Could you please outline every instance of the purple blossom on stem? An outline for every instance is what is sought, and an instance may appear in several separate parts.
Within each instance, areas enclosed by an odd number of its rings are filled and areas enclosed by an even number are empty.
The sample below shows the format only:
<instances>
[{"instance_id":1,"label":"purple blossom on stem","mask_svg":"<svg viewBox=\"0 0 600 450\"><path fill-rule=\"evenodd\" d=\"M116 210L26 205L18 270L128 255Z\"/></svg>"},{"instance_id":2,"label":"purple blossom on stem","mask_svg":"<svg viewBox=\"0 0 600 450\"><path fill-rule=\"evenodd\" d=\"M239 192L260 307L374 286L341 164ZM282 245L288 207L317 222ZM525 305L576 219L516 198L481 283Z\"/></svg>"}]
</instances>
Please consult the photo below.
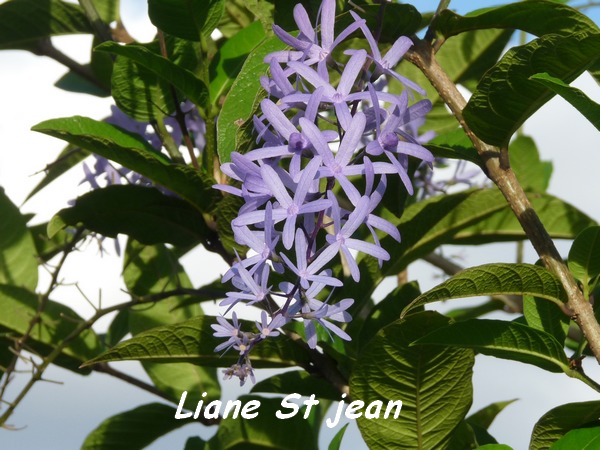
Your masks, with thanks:
<instances>
[{"instance_id":1,"label":"purple blossom on stem","mask_svg":"<svg viewBox=\"0 0 600 450\"><path fill-rule=\"evenodd\" d=\"M272 53L264 59L270 64L271 74L260 81L270 97L261 101L260 112L254 118L258 146L245 154L231 153L231 162L222 165L223 172L238 183L235 187L224 184L215 187L241 198L244 203L232 224L235 241L250 248L254 253L235 263L222 279L235 286L221 305L231 308L241 302L261 308L261 319L255 323L259 332L234 335L235 325L224 325L220 319L219 337L227 338L218 348L234 348L241 353L237 363L225 370L225 378L238 377L242 385L253 374L249 357L253 348L264 340L281 334L282 327L290 321L303 321L308 346L317 348L317 327L324 328L331 338L351 339L343 325L351 320L349 309L354 302L350 297L335 301L336 288L343 286L342 268L358 283L360 279L360 257L374 257L381 264L391 258L389 252L382 248L378 233L385 233L400 242L400 232L392 223L378 215L390 176L399 176L409 194L414 190L407 170L409 158L421 159L426 165L434 160L432 154L422 146L416 131L432 104L424 99L409 105L415 94L388 92L386 78L395 78L418 94L424 90L393 70L412 43L408 37L399 37L383 57L365 21L353 13L354 21L339 34L334 34L336 0L323 0L317 20L320 26L319 33L313 27L303 6L297 4L293 14L300 33L294 36L275 25L274 33L293 50ZM370 48L346 51L337 61L332 52L343 41L360 29ZM268 281L273 269L285 279L275 289ZM364 193L354 182L364 176ZM339 253L342 267L331 264Z\"/></svg>"}]
</instances>

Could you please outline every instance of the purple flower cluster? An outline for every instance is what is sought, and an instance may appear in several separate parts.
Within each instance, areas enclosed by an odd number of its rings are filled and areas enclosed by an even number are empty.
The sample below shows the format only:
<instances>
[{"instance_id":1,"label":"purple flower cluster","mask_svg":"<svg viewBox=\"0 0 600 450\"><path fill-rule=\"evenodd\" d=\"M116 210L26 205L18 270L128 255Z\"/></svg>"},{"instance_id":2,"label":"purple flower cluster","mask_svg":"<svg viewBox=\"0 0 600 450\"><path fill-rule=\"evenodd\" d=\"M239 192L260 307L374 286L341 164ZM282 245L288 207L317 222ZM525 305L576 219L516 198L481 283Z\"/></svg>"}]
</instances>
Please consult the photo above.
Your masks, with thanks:
<instances>
[{"instance_id":1,"label":"purple flower cluster","mask_svg":"<svg viewBox=\"0 0 600 450\"><path fill-rule=\"evenodd\" d=\"M302 320L308 346L314 349L318 344L317 325L345 340L351 337L334 322L347 323L352 319L348 311L354 301L349 298L334 301L335 288L343 285L340 276L329 267L339 256L343 269L358 283L361 277L357 258L360 253L376 258L381 264L391 256L380 244L377 231L385 232L399 242L400 236L396 226L375 214L386 189L388 176L399 176L408 192L414 193L407 171L409 155L430 164L434 157L413 136L409 128L424 117L431 108L430 101L422 100L409 104L415 93L424 94L423 89L392 70L412 44L409 38L400 37L383 57L365 21L351 11L353 22L335 36L335 0L324 0L319 11L319 36L302 5L296 5L293 13L300 32L296 37L274 25L274 32L292 50L272 53L264 61L270 65L270 77L264 77L260 82L269 95L260 105L262 114L253 119L262 146L245 154L231 153L231 162L222 165L222 171L235 182L230 185L217 185L219 189L242 198L244 203L232 225L236 241L250 248L250 256L237 261L223 277L223 282L230 281L235 288L220 304L230 309L241 301L264 309L256 331L242 331L235 312L232 325L222 316L214 326L215 336L228 339L215 348L217 352L233 348L240 353L237 363L225 371L226 378L237 376L242 384L253 374L249 356L252 349L263 340L278 335L277 329L292 321ZM343 49L345 39L362 36L367 40L371 51ZM397 95L385 91L387 76L395 78L410 90ZM287 280L274 287L270 279L275 271ZM360 190L353 180L361 177L364 181Z\"/></svg>"}]
</instances>

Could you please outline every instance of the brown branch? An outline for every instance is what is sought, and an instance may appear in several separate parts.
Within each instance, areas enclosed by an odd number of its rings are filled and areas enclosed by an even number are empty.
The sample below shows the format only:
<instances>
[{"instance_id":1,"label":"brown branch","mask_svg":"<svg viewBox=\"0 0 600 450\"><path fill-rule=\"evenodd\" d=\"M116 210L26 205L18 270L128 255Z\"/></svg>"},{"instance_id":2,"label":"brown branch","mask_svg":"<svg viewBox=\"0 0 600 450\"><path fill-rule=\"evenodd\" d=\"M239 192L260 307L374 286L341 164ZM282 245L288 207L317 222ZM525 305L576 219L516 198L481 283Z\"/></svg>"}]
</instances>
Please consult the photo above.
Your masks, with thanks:
<instances>
[{"instance_id":1,"label":"brown branch","mask_svg":"<svg viewBox=\"0 0 600 450\"><path fill-rule=\"evenodd\" d=\"M469 128L462 115L466 101L437 61L430 43L414 38L415 45L407 55L407 59L417 66L426 76L454 114L475 147L484 164L487 176L498 186L546 268L558 277L566 292L568 299L567 307L572 311L572 318L581 328L598 362L600 363L600 326L596 319L591 305L583 295L538 216L531 205L509 164L507 148L500 148L489 145L480 140Z\"/></svg>"}]
</instances>

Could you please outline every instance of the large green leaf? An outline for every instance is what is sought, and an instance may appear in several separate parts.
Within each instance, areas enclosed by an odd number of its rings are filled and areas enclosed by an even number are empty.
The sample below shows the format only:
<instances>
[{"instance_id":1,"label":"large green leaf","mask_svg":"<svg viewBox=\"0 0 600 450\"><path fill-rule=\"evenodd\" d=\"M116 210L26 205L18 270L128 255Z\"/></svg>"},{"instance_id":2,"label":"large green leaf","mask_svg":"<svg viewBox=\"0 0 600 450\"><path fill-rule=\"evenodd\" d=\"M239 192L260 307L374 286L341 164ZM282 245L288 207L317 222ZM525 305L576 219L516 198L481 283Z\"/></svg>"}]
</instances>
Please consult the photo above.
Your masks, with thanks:
<instances>
[{"instance_id":1,"label":"large green leaf","mask_svg":"<svg viewBox=\"0 0 600 450\"><path fill-rule=\"evenodd\" d=\"M69 34L92 33L92 27L79 6L59 0L11 0L3 3L0 7L0 48L28 48L37 40L52 36Z\"/></svg>"},{"instance_id":2,"label":"large green leaf","mask_svg":"<svg viewBox=\"0 0 600 450\"><path fill-rule=\"evenodd\" d=\"M222 96L224 96L233 83L242 68L247 57L257 44L263 40L266 35L262 27L260 22L256 21L247 27L242 29L237 33L226 41L211 61L210 70L210 83L209 88L210 94L210 98L213 104L218 104Z\"/></svg>"},{"instance_id":3,"label":"large green leaf","mask_svg":"<svg viewBox=\"0 0 600 450\"><path fill-rule=\"evenodd\" d=\"M570 319L568 315L563 312L557 305L542 299L527 295L523 297L523 310L524 316L528 325L536 329L544 331L554 336L559 343L564 344L566 336L568 332Z\"/></svg>"},{"instance_id":4,"label":"large green leaf","mask_svg":"<svg viewBox=\"0 0 600 450\"><path fill-rule=\"evenodd\" d=\"M105 420L87 436L82 446L82 450L141 450L160 437L182 426L190 423L190 421L175 419L176 409L170 406L158 403L152 403L143 405L131 410L120 413Z\"/></svg>"},{"instance_id":5,"label":"large green leaf","mask_svg":"<svg viewBox=\"0 0 600 450\"><path fill-rule=\"evenodd\" d=\"M187 40L198 41L205 37L209 37L218 25L224 9L225 4L225 0L148 0L148 13L151 20L154 25L167 33Z\"/></svg>"},{"instance_id":6,"label":"large green leaf","mask_svg":"<svg viewBox=\"0 0 600 450\"><path fill-rule=\"evenodd\" d=\"M375 401L383 402L382 416L388 401L402 400L402 410L398 418L376 419L358 418L358 426L369 447L373 449L447 449L453 433L459 425L470 407L472 399L472 369L474 362L473 352L465 349L447 349L431 346L410 346L411 342L448 323L448 319L434 312L429 311L414 315L401 321L397 321L381 330L363 349L355 365L350 380L350 390L353 400L361 400L368 404Z\"/></svg>"},{"instance_id":7,"label":"large green leaf","mask_svg":"<svg viewBox=\"0 0 600 450\"><path fill-rule=\"evenodd\" d=\"M591 449L600 447L600 427L595 427L593 428L583 428L569 431L569 432L555 443L551 448L553 450L569 450L577 448L578 449Z\"/></svg>"},{"instance_id":8,"label":"large green leaf","mask_svg":"<svg viewBox=\"0 0 600 450\"><path fill-rule=\"evenodd\" d=\"M464 130L458 128L453 131L438 135L424 146L433 153L435 157L467 160L481 166L482 164L481 159L464 131Z\"/></svg>"},{"instance_id":9,"label":"large green leaf","mask_svg":"<svg viewBox=\"0 0 600 450\"><path fill-rule=\"evenodd\" d=\"M187 166L171 164L167 157L157 151L139 136L107 123L80 116L76 116L68 118L52 119L40 123L33 127L33 130L61 139L99 154L128 168L148 178L174 192L190 202L202 212L210 211L219 197L218 193L212 188L215 180Z\"/></svg>"},{"instance_id":10,"label":"large green leaf","mask_svg":"<svg viewBox=\"0 0 600 450\"><path fill-rule=\"evenodd\" d=\"M208 367L227 367L237 362L239 356L233 352L228 352L222 355L214 352L214 348L223 341L214 337L211 325L217 322L213 316L201 316L178 324L162 326L140 333L131 339L123 342L84 364L89 365L101 362L129 360L135 360L157 362L187 362ZM300 366L307 367L309 363L309 356L302 348L286 337L279 337L275 339L267 339L255 347L252 352L252 363L255 368ZM240 321L246 330L250 330L255 327L253 323Z\"/></svg>"},{"instance_id":11,"label":"large green leaf","mask_svg":"<svg viewBox=\"0 0 600 450\"><path fill-rule=\"evenodd\" d=\"M581 33L562 36L555 34L545 35L524 45L510 49L495 66L485 74L469 101L463 112L466 121L478 137L489 144L500 146L506 146L514 132L540 107L555 94L529 78L534 74L545 72L568 83L572 82L595 61L600 53L600 33Z\"/></svg>"},{"instance_id":12,"label":"large green leaf","mask_svg":"<svg viewBox=\"0 0 600 450\"><path fill-rule=\"evenodd\" d=\"M132 60L136 64L147 69L163 81L172 85L188 99L193 103L201 107L207 106L208 101L208 89L201 80L196 77L192 72L178 65L166 58L152 51L148 47L138 44L122 45L115 42L105 42L95 48L95 51L107 52L116 54Z\"/></svg>"},{"instance_id":13,"label":"large green leaf","mask_svg":"<svg viewBox=\"0 0 600 450\"><path fill-rule=\"evenodd\" d=\"M38 272L37 253L33 238L26 225L26 220L0 187L0 241L0 284L9 284L26 288L32 291L36 289L38 281Z\"/></svg>"},{"instance_id":14,"label":"large green leaf","mask_svg":"<svg viewBox=\"0 0 600 450\"><path fill-rule=\"evenodd\" d=\"M189 72L197 69L198 63L198 50L192 42L180 40L168 35L165 39L165 46L169 61L162 57L161 47L158 41L125 47L118 51L126 56L117 56L112 73L111 86L112 95L118 108L132 118L144 122L161 120L165 116L172 114L175 110L176 102L171 82L177 83L184 93L199 102L199 106L205 105L208 98L207 88ZM112 52L118 44L109 44Z\"/></svg>"},{"instance_id":15,"label":"large green leaf","mask_svg":"<svg viewBox=\"0 0 600 450\"><path fill-rule=\"evenodd\" d=\"M586 295L594 288L589 286L600 274L600 226L594 226L586 229L579 234L574 241L569 252L568 261L568 266L574 277L581 281Z\"/></svg>"},{"instance_id":16,"label":"large green leaf","mask_svg":"<svg viewBox=\"0 0 600 450\"><path fill-rule=\"evenodd\" d=\"M546 73L531 75L530 79L540 83L562 97L577 109L597 129L600 130L600 105L589 98L585 93L578 89L570 86L561 80Z\"/></svg>"},{"instance_id":17,"label":"large green leaf","mask_svg":"<svg viewBox=\"0 0 600 450\"><path fill-rule=\"evenodd\" d=\"M209 440L205 450L252 449L305 450L318 449L317 440L317 434L311 427L308 420L303 419L304 412L300 412L293 417L282 420L275 419L277 411L284 413L290 413L290 409L282 408L281 400L276 398L267 398L255 396L243 396L239 398L243 406L255 402L260 406L254 411L259 413L251 419L243 420L239 417L235 418L229 417L221 421L216 435ZM311 410L314 414L315 407Z\"/></svg>"},{"instance_id":18,"label":"large green leaf","mask_svg":"<svg viewBox=\"0 0 600 450\"><path fill-rule=\"evenodd\" d=\"M541 417L535 425L532 434L529 450L547 450L564 435L569 431L578 428L589 426L600 426L600 401L589 401L591 402L572 403L561 405L549 411Z\"/></svg>"},{"instance_id":19,"label":"large green leaf","mask_svg":"<svg viewBox=\"0 0 600 450\"><path fill-rule=\"evenodd\" d=\"M470 319L465 321L457 322L439 329L416 341L417 345L432 344L451 347L469 348L483 354L500 358L513 360L535 365L547 371L571 373L568 360L564 352L563 347L552 335L519 323L499 320Z\"/></svg>"},{"instance_id":20,"label":"large green leaf","mask_svg":"<svg viewBox=\"0 0 600 450\"><path fill-rule=\"evenodd\" d=\"M436 30L446 38L469 31L490 28L500 28L519 29L537 36L552 33L565 35L588 31L597 31L598 29L594 22L590 18L573 8L561 3L544 0L530 0L526 2L520 2L492 8L488 8L473 12L464 17L459 15L448 9L443 10L436 21Z\"/></svg>"},{"instance_id":21,"label":"large green leaf","mask_svg":"<svg viewBox=\"0 0 600 450\"><path fill-rule=\"evenodd\" d=\"M233 83L220 112L217 125L217 140L218 152L221 163L228 162L233 151L237 151L239 144L238 132L244 123L252 124L252 116L265 94L260 84L260 77L267 74L268 65L264 63L264 57L269 53L285 49L285 45L276 36L265 39L262 43L257 45L247 58L237 77ZM247 131L251 133L251 128Z\"/></svg>"},{"instance_id":22,"label":"large green leaf","mask_svg":"<svg viewBox=\"0 0 600 450\"><path fill-rule=\"evenodd\" d=\"M201 213L187 202L177 197L168 196L153 188L131 185L115 185L90 192L78 198L74 206L59 211L49 223L48 234L51 237L66 226L75 226L82 224L86 229L97 232L105 236L115 237L120 233L128 235L144 244L167 243L184 247L191 247L204 240L208 231Z\"/></svg>"},{"instance_id":23,"label":"large green leaf","mask_svg":"<svg viewBox=\"0 0 600 450\"><path fill-rule=\"evenodd\" d=\"M527 191L540 192L545 192L548 187L553 168L552 162L540 160L540 155L533 139L527 136L518 136L509 144L509 156L510 164L516 175L521 185Z\"/></svg>"},{"instance_id":24,"label":"large green leaf","mask_svg":"<svg viewBox=\"0 0 600 450\"><path fill-rule=\"evenodd\" d=\"M179 288L191 288L192 284L173 251L163 245L145 246L129 239L127 246L123 272L124 282L130 292L138 296L157 294ZM188 391L188 401L198 403L203 392L208 392L208 399L220 398L220 389L215 368L204 368L190 363L156 364L147 361L143 366L155 385L177 402L182 391ZM198 303L181 306L187 300L185 296L173 296L148 305L130 309L128 316L129 329L133 336L160 325L176 324L203 314Z\"/></svg>"},{"instance_id":25,"label":"large green leaf","mask_svg":"<svg viewBox=\"0 0 600 450\"><path fill-rule=\"evenodd\" d=\"M537 193L528 195L533 208L537 213L552 238L557 239L573 239L586 228L596 224L594 220L575 207L554 196L544 193ZM491 215L487 218L457 232L449 243L460 245L478 245L492 242L525 240L527 238L517 218L510 209L507 207Z\"/></svg>"},{"instance_id":26,"label":"large green leaf","mask_svg":"<svg viewBox=\"0 0 600 450\"><path fill-rule=\"evenodd\" d=\"M27 344L44 353L48 353L58 344L68 337L71 333L83 320L70 308L49 299L41 315L39 323L32 328ZM16 335L21 336L25 334L38 309L39 296L25 289L14 286L0 285L0 326L13 331ZM93 331L88 329L72 340L56 361L57 364L75 371L81 363L97 355L101 349L98 338ZM41 347L36 347L33 343L40 343Z\"/></svg>"},{"instance_id":27,"label":"large green leaf","mask_svg":"<svg viewBox=\"0 0 600 450\"><path fill-rule=\"evenodd\" d=\"M549 300L559 305L566 303L568 299L563 287L558 278L544 268L536 265L526 264L492 263L463 270L442 283L421 295L405 308L402 314L405 315L414 308L433 302L460 298L493 295L532 295Z\"/></svg>"}]
</instances>

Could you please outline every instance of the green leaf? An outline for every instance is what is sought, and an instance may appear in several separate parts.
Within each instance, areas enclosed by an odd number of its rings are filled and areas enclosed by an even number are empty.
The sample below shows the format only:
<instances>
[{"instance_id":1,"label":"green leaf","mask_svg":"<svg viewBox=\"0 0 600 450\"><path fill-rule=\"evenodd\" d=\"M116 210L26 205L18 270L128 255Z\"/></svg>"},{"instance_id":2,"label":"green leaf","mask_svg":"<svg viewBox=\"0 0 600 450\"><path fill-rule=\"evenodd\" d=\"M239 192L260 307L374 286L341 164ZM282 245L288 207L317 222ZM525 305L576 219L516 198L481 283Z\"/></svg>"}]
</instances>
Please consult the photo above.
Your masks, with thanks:
<instances>
[{"instance_id":1,"label":"green leaf","mask_svg":"<svg viewBox=\"0 0 600 450\"><path fill-rule=\"evenodd\" d=\"M526 191L531 191L541 193L546 191L549 185L551 175L553 169L552 162L546 161L541 161L537 148L533 139L527 136L518 136L509 144L509 156L510 164L514 171L520 183Z\"/></svg>"},{"instance_id":2,"label":"green leaf","mask_svg":"<svg viewBox=\"0 0 600 450\"><path fill-rule=\"evenodd\" d=\"M207 450L250 449L310 450L318 448L315 433L301 412L290 418L283 420L275 419L277 410L281 410L284 413L289 413L290 409L282 408L280 399L251 396L241 396L239 399L244 406L253 401L259 402L258 416L248 420L242 420L238 418L229 417L221 421L216 435L208 441ZM278 420L275 425L274 420Z\"/></svg>"},{"instance_id":3,"label":"green leaf","mask_svg":"<svg viewBox=\"0 0 600 450\"><path fill-rule=\"evenodd\" d=\"M68 92L83 93L100 97L106 97L110 96L110 83L105 86L100 86L87 78L74 71L70 70L57 80L54 84L55 87ZM89 70L91 66L88 64L82 66L87 70Z\"/></svg>"},{"instance_id":4,"label":"green leaf","mask_svg":"<svg viewBox=\"0 0 600 450\"><path fill-rule=\"evenodd\" d=\"M335 401L340 401L340 394L337 389L324 379L310 374L305 371L289 371L284 373L275 375L257 383L252 388L251 392L256 393L265 393L282 394L297 393L303 396L310 397L313 393L317 399L327 399Z\"/></svg>"},{"instance_id":5,"label":"green leaf","mask_svg":"<svg viewBox=\"0 0 600 450\"><path fill-rule=\"evenodd\" d=\"M443 158L460 159L469 161L480 166L482 165L481 159L463 129L455 129L453 131L438 135L425 146L428 149L437 157Z\"/></svg>"},{"instance_id":6,"label":"green leaf","mask_svg":"<svg viewBox=\"0 0 600 450\"><path fill-rule=\"evenodd\" d=\"M509 400L505 401L493 403L485 407L470 415L466 420L469 424L478 426L488 430L496 416L505 409L508 405L512 404L515 400Z\"/></svg>"},{"instance_id":7,"label":"green leaf","mask_svg":"<svg viewBox=\"0 0 600 450\"><path fill-rule=\"evenodd\" d=\"M54 161L46 166L44 171L46 175L27 196L26 200L28 200L44 188L71 168L89 156L90 152L84 149L71 145L67 145Z\"/></svg>"},{"instance_id":8,"label":"green leaf","mask_svg":"<svg viewBox=\"0 0 600 450\"><path fill-rule=\"evenodd\" d=\"M129 309L121 309L116 315L111 322L104 338L105 343L107 347L111 347L119 343L129 332Z\"/></svg>"},{"instance_id":9,"label":"green leaf","mask_svg":"<svg viewBox=\"0 0 600 450\"><path fill-rule=\"evenodd\" d=\"M555 94L538 83L528 79L534 74L546 72L568 83L572 82L595 61L600 51L600 33L579 33L565 36L554 34L543 36L522 46L511 48L498 63L485 74L463 111L465 120L478 137L489 144L503 147L507 145L512 135L524 122L530 116Z\"/></svg>"},{"instance_id":10,"label":"green leaf","mask_svg":"<svg viewBox=\"0 0 600 450\"><path fill-rule=\"evenodd\" d=\"M199 437L195 436L187 439L184 449L185 450L203 450L205 449L206 441L203 440Z\"/></svg>"},{"instance_id":11,"label":"green leaf","mask_svg":"<svg viewBox=\"0 0 600 450\"><path fill-rule=\"evenodd\" d=\"M37 253L33 238L27 227L25 218L0 187L0 241L0 284L9 284L26 288L33 292L36 288L38 281L38 270Z\"/></svg>"},{"instance_id":12,"label":"green leaf","mask_svg":"<svg viewBox=\"0 0 600 450\"><path fill-rule=\"evenodd\" d=\"M140 296L158 294L178 288L191 288L192 284L173 251L163 245L145 246L129 239L126 249L123 275L123 279L128 290L135 295ZM173 401L178 402L182 391L188 391L188 401L196 403L202 399L202 393L207 391L208 399L220 398L220 391L216 370L186 363L158 364L146 362L144 368L156 386L170 397ZM170 296L151 305L142 305L138 308L132 308L128 314L129 328L133 336L157 326L178 323L202 314L202 310L197 303L185 306L181 305L189 299L184 296Z\"/></svg>"},{"instance_id":13,"label":"green leaf","mask_svg":"<svg viewBox=\"0 0 600 450\"><path fill-rule=\"evenodd\" d=\"M422 449L445 448L470 407L472 399L472 371L474 356L470 350L460 349L446 349L430 346L410 346L411 342L448 323L448 319L435 312L426 311L395 322L381 330L363 349L353 370L350 380L350 389L353 400L360 400L368 404L375 401L381 401L385 407L388 401L402 401L402 409L398 418L367 419L364 415L358 418L358 427L370 449Z\"/></svg>"},{"instance_id":14,"label":"green leaf","mask_svg":"<svg viewBox=\"0 0 600 450\"><path fill-rule=\"evenodd\" d=\"M573 239L586 228L596 224L595 221L575 207L549 194L540 193L528 196L533 208L537 213L551 237L555 239ZM448 243L459 245L478 245L486 243L523 240L527 238L518 220L510 208L506 207L469 227L464 228L456 233Z\"/></svg>"},{"instance_id":15,"label":"green leaf","mask_svg":"<svg viewBox=\"0 0 600 450\"><path fill-rule=\"evenodd\" d=\"M372 338L385 326L393 322L399 318L402 311L407 305L420 295L420 290L416 282L402 284L402 285L396 288L372 308L360 331L358 342L359 346L366 344ZM350 331L353 327L353 321L349 326Z\"/></svg>"},{"instance_id":16,"label":"green leaf","mask_svg":"<svg viewBox=\"0 0 600 450\"><path fill-rule=\"evenodd\" d=\"M224 96L233 83L242 68L245 61L250 53L266 36L260 22L255 22L245 28L243 28L237 33L226 41L213 58L210 67L210 83L209 88L210 94L210 98L213 104L218 104L222 96Z\"/></svg>"},{"instance_id":17,"label":"green leaf","mask_svg":"<svg viewBox=\"0 0 600 450\"><path fill-rule=\"evenodd\" d=\"M563 347L553 336L547 333L516 322L496 320L472 319L467 321L457 322L437 330L416 341L417 345L432 344L452 347L469 348L483 354L500 358L513 360L535 365L545 370L556 373L563 372L570 374L569 362L564 352Z\"/></svg>"},{"instance_id":18,"label":"green leaf","mask_svg":"<svg viewBox=\"0 0 600 450\"><path fill-rule=\"evenodd\" d=\"M44 353L48 353L60 342L67 338L71 333L83 320L70 308L49 299L40 317L40 322L31 330L30 339L43 345L37 349ZM25 289L14 286L0 285L0 327L4 327L21 336L27 332L30 322L37 312L39 303L38 295ZM56 362L62 366L74 371L83 362L97 355L101 349L98 338L93 331L88 329L73 339Z\"/></svg>"},{"instance_id":19,"label":"green leaf","mask_svg":"<svg viewBox=\"0 0 600 450\"><path fill-rule=\"evenodd\" d=\"M212 187L214 180L189 166L171 164L166 156L158 152L138 135L126 131L114 125L79 116L68 118L52 119L39 123L31 129L66 141L74 145L80 146L118 163L148 178L174 192L190 202L199 210L203 212L210 211L220 196Z\"/></svg>"},{"instance_id":20,"label":"green leaf","mask_svg":"<svg viewBox=\"0 0 600 450\"><path fill-rule=\"evenodd\" d=\"M59 211L50 222L48 228L48 236L53 237L55 233L67 226L83 225L86 229L97 232L105 236L115 237L120 233L125 234L145 244L166 243L184 247L191 247L205 240L209 231L200 212L187 202L176 197L165 195L156 189L133 185L115 185L92 191L78 198L74 206Z\"/></svg>"},{"instance_id":21,"label":"green leaf","mask_svg":"<svg viewBox=\"0 0 600 450\"><path fill-rule=\"evenodd\" d=\"M488 8L473 12L464 17L457 14L447 9L443 10L436 21L436 30L447 38L469 31L490 28L500 28L519 29L537 36L552 33L566 35L589 31L597 31L598 29L594 22L590 18L573 8L559 3L543 0L530 0L523 3L515 3L492 8Z\"/></svg>"},{"instance_id":22,"label":"green leaf","mask_svg":"<svg viewBox=\"0 0 600 450\"><path fill-rule=\"evenodd\" d=\"M551 448L551 450L570 450L575 448L585 450L597 448L600 446L600 427L595 427L593 428L583 428L569 431L566 435L557 441Z\"/></svg>"},{"instance_id":23,"label":"green leaf","mask_svg":"<svg viewBox=\"0 0 600 450\"><path fill-rule=\"evenodd\" d=\"M193 41L200 41L203 37L208 38L218 25L224 9L225 4L225 0L148 0L148 14L153 24L158 28L167 33L180 38Z\"/></svg>"},{"instance_id":24,"label":"green leaf","mask_svg":"<svg viewBox=\"0 0 600 450\"><path fill-rule=\"evenodd\" d=\"M331 441L328 447L328 450L340 450L342 441L346 430L349 424L345 424L336 434L332 440Z\"/></svg>"},{"instance_id":25,"label":"green leaf","mask_svg":"<svg viewBox=\"0 0 600 450\"><path fill-rule=\"evenodd\" d=\"M33 48L35 41L51 36L86 33L93 33L89 23L79 5L73 4L58 0L11 0L3 3L0 7L0 48L6 49L13 48L17 49L26 48Z\"/></svg>"},{"instance_id":26,"label":"green leaf","mask_svg":"<svg viewBox=\"0 0 600 450\"><path fill-rule=\"evenodd\" d=\"M214 331L210 326L217 322L213 316L201 316L184 322L172 325L160 326L141 333L130 339L121 343L93 359L85 363L86 366L101 362L131 360L158 362L186 362L207 367L227 367L237 362L239 356L233 352L228 352L222 355L214 352L214 348L223 341L212 336ZM302 348L286 337L279 337L275 339L265 340L252 351L252 365L257 368L270 368L308 365L310 360L307 354ZM240 321L246 331L255 328L254 323Z\"/></svg>"},{"instance_id":27,"label":"green leaf","mask_svg":"<svg viewBox=\"0 0 600 450\"><path fill-rule=\"evenodd\" d=\"M160 79L172 85L188 99L193 103L201 107L207 106L209 97L208 89L201 80L196 77L191 71L179 66L173 62L159 54L153 52L148 48L140 44L121 45L115 42L105 42L95 48L95 51L107 52L119 55L132 60L136 64L150 71Z\"/></svg>"},{"instance_id":28,"label":"green leaf","mask_svg":"<svg viewBox=\"0 0 600 450\"><path fill-rule=\"evenodd\" d=\"M254 48L247 58L232 86L226 98L218 118L217 131L217 140L218 152L221 163L229 162L231 152L237 151L239 138L237 136L238 131L244 122L252 123L253 113L265 94L260 84L260 77L267 74L268 66L264 61L264 57L269 53L276 51L283 50L286 45L274 36L264 40Z\"/></svg>"},{"instance_id":29,"label":"green leaf","mask_svg":"<svg viewBox=\"0 0 600 450\"><path fill-rule=\"evenodd\" d=\"M420 296L412 303L406 307L402 314L406 314L414 308L419 307L432 302L467 297L503 295L533 295L550 301L560 306L567 301L567 296L559 280L551 273L542 267L528 264L513 264L497 263L474 267L463 270L446 281Z\"/></svg>"},{"instance_id":30,"label":"green leaf","mask_svg":"<svg viewBox=\"0 0 600 450\"><path fill-rule=\"evenodd\" d=\"M597 129L600 130L600 104L593 101L584 93L580 90L572 87L565 83L561 80L546 73L533 74L529 79L540 83L562 97L578 110Z\"/></svg>"},{"instance_id":31,"label":"green leaf","mask_svg":"<svg viewBox=\"0 0 600 450\"><path fill-rule=\"evenodd\" d=\"M175 419L176 409L170 406L158 403L150 403L108 418L87 436L82 446L82 450L141 450L160 437L190 422L190 421Z\"/></svg>"},{"instance_id":32,"label":"green leaf","mask_svg":"<svg viewBox=\"0 0 600 450\"><path fill-rule=\"evenodd\" d=\"M523 312L528 325L534 328L551 334L559 343L564 344L566 336L568 332L570 319L557 305L539 298L533 297L528 295L523 297Z\"/></svg>"},{"instance_id":33,"label":"green leaf","mask_svg":"<svg viewBox=\"0 0 600 450\"><path fill-rule=\"evenodd\" d=\"M573 403L561 405L549 411L541 417L534 427L529 448L532 450L548 450L557 441L563 436L571 430L578 428L589 426L600 427L600 401L588 401L590 402Z\"/></svg>"},{"instance_id":34,"label":"green leaf","mask_svg":"<svg viewBox=\"0 0 600 450\"><path fill-rule=\"evenodd\" d=\"M473 267L463 270L439 285L418 297L403 310L402 315L406 315L411 309L433 302L445 300L469 297L495 295L532 295L549 300L559 305L567 302L567 296L562 285L557 277L542 267L529 264L494 263Z\"/></svg>"},{"instance_id":35,"label":"green leaf","mask_svg":"<svg viewBox=\"0 0 600 450\"><path fill-rule=\"evenodd\" d=\"M586 229L579 234L574 241L569 252L568 261L568 266L574 277L582 282L587 295L591 289L590 288L591 282L600 275L600 226L594 226Z\"/></svg>"}]
</instances>

